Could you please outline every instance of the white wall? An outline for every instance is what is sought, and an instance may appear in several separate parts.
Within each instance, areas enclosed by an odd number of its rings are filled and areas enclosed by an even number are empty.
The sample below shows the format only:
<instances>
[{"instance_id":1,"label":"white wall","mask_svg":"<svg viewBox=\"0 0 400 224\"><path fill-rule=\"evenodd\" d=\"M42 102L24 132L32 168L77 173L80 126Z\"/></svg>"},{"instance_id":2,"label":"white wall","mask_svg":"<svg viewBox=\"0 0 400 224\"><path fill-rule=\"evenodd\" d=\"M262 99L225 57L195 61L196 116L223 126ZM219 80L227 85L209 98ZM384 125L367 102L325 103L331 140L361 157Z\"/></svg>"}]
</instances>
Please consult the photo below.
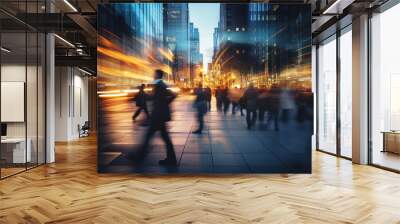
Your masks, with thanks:
<instances>
[{"instance_id":1,"label":"white wall","mask_svg":"<svg viewBox=\"0 0 400 224\"><path fill-rule=\"evenodd\" d=\"M25 138L26 135L29 140L30 146L32 153L32 162L36 162L37 157L39 159L38 163L44 163L44 152L45 148L44 137L44 127L45 123L44 118L44 92L43 85L44 87L42 68L28 65L15 63L3 64L1 67L1 82L24 82L26 85L26 105L22 109L27 116L25 121L21 122L7 122L7 138ZM1 110L10 110L10 108L1 108ZM40 156L36 156L38 152ZM1 97L7 97L6 95Z\"/></svg>"},{"instance_id":2,"label":"white wall","mask_svg":"<svg viewBox=\"0 0 400 224\"><path fill-rule=\"evenodd\" d=\"M32 107L36 108L37 103L36 94L36 88L30 88L28 88L32 86L36 86L36 80L31 80L30 76L33 72L33 70L36 75L36 67L31 66L25 67L25 65L13 64L5 64L1 66L1 81L7 82L8 81L26 82L25 78L26 74L26 68L28 72L28 84L29 86L27 89L27 107L30 107L32 109ZM25 137L25 122L7 122L7 133L8 137ZM31 127L36 130L36 121L37 117L36 113L29 113L33 110L27 109L27 118L28 122L34 121L35 125L31 124L30 126L28 123L28 138L29 136L29 128ZM3 110L7 110L7 108L0 108Z\"/></svg>"},{"instance_id":3,"label":"white wall","mask_svg":"<svg viewBox=\"0 0 400 224\"><path fill-rule=\"evenodd\" d=\"M78 125L83 125L85 121L88 121L88 78L81 72L77 69L72 67L56 67L56 80L55 87L56 85L55 98L55 141L67 141L79 138Z\"/></svg>"}]
</instances>

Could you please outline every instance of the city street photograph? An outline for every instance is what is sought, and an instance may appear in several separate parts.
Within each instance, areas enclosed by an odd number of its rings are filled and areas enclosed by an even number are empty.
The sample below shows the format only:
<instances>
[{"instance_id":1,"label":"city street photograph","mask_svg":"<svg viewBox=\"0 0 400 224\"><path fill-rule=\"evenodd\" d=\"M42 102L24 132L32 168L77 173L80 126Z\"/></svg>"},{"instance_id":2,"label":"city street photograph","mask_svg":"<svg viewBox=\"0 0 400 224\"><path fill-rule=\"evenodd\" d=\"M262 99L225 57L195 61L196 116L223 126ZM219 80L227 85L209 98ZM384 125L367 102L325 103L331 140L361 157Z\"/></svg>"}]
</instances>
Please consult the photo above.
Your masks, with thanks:
<instances>
[{"instance_id":1,"label":"city street photograph","mask_svg":"<svg viewBox=\"0 0 400 224\"><path fill-rule=\"evenodd\" d=\"M311 13L309 5L256 3L116 3L112 4L99 4L98 9L97 72L97 121L98 173L150 173L154 174L229 173L311 173L311 141L314 127L313 114L314 114L311 71Z\"/></svg>"}]
</instances>

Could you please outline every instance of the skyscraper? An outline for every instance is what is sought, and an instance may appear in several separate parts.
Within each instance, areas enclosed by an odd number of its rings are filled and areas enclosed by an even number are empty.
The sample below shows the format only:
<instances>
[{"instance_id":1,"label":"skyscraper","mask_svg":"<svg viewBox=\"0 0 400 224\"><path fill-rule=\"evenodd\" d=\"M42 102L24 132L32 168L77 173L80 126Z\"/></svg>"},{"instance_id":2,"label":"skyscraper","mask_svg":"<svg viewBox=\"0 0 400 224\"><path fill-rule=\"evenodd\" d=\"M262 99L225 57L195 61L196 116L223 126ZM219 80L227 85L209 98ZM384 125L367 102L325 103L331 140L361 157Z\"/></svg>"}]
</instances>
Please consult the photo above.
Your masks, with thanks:
<instances>
[{"instance_id":1,"label":"skyscraper","mask_svg":"<svg viewBox=\"0 0 400 224\"><path fill-rule=\"evenodd\" d=\"M181 85L185 85L189 83L190 79L190 48L189 25L189 9L187 3L165 3L164 6L164 43L165 47L169 48L174 55L174 59L172 64L172 68L173 76L175 82Z\"/></svg>"},{"instance_id":2,"label":"skyscraper","mask_svg":"<svg viewBox=\"0 0 400 224\"><path fill-rule=\"evenodd\" d=\"M160 54L159 49L163 47L163 3L142 3L138 4L113 4L105 6L99 6L99 11L103 16L97 19L102 28L100 31L99 42L99 58L108 60L101 60L98 64L98 69L102 74L102 78L112 82L114 77L118 76L118 83L124 83L132 85L137 85L152 80L153 75L151 71L154 67L163 67L164 57ZM128 63L116 60L114 51L114 58L107 54L108 46L103 44L111 41L119 49L118 54L124 54L135 58ZM121 76L122 71L135 71L128 75ZM146 65L138 62L142 59L146 60L150 63ZM114 20L110 20L111 16Z\"/></svg>"},{"instance_id":3,"label":"skyscraper","mask_svg":"<svg viewBox=\"0 0 400 224\"><path fill-rule=\"evenodd\" d=\"M251 65L250 50L251 45L249 43L247 34L248 30L248 4L241 4L221 3L220 8L220 18L219 27L214 32L214 48L215 52L213 60L213 70L217 69L216 73L221 77L216 77L216 78L223 81L222 85L232 86L235 85L245 86L247 83L247 75L250 70L249 66Z\"/></svg>"},{"instance_id":4,"label":"skyscraper","mask_svg":"<svg viewBox=\"0 0 400 224\"><path fill-rule=\"evenodd\" d=\"M218 22L218 27L214 28L213 37L213 58L214 58L217 52L219 47L220 37L220 22Z\"/></svg>"},{"instance_id":5,"label":"skyscraper","mask_svg":"<svg viewBox=\"0 0 400 224\"><path fill-rule=\"evenodd\" d=\"M273 5L262 3L251 3L249 6L249 30L252 43L253 41L252 54L254 61L252 70L252 74L257 81L263 85L267 84L268 80L274 79L275 81L285 79L280 75L289 69L295 67L310 59L310 47L304 47L303 41L307 41L309 30L302 24L308 24L302 20L307 17L304 10L301 13L297 10L284 5Z\"/></svg>"},{"instance_id":6,"label":"skyscraper","mask_svg":"<svg viewBox=\"0 0 400 224\"><path fill-rule=\"evenodd\" d=\"M198 77L200 74L202 66L203 60L202 54L200 54L200 39L199 32L198 28L194 27L194 23L190 23L190 85L192 86L196 85L195 81Z\"/></svg>"}]
</instances>

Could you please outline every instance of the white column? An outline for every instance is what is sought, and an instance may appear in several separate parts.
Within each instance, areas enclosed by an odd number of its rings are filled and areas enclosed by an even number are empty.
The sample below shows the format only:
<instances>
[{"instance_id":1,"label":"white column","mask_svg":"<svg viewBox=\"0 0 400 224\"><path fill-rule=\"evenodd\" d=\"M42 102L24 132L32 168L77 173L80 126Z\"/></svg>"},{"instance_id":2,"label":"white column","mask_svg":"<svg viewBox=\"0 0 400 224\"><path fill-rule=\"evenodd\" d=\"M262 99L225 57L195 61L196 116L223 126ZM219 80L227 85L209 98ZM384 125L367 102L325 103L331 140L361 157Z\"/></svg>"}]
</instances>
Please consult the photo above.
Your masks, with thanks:
<instances>
[{"instance_id":1,"label":"white column","mask_svg":"<svg viewBox=\"0 0 400 224\"><path fill-rule=\"evenodd\" d=\"M54 143L55 129L55 49L54 34L47 34L46 39L46 88L46 137L46 163L51 163L55 161L55 147Z\"/></svg>"},{"instance_id":2,"label":"white column","mask_svg":"<svg viewBox=\"0 0 400 224\"><path fill-rule=\"evenodd\" d=\"M55 69L57 75L55 78L55 126L56 130L55 131L55 141L67 141L71 140L71 126L72 120L71 122L72 108L71 106L73 97L71 96L72 92L72 68L63 66L63 67L60 66Z\"/></svg>"},{"instance_id":3,"label":"white column","mask_svg":"<svg viewBox=\"0 0 400 224\"><path fill-rule=\"evenodd\" d=\"M368 15L362 15L354 19L353 18L352 29L352 53L353 51L352 60L352 71L353 75L352 84L352 93L353 97L352 102L352 159L354 163L361 164L368 164Z\"/></svg>"}]
</instances>

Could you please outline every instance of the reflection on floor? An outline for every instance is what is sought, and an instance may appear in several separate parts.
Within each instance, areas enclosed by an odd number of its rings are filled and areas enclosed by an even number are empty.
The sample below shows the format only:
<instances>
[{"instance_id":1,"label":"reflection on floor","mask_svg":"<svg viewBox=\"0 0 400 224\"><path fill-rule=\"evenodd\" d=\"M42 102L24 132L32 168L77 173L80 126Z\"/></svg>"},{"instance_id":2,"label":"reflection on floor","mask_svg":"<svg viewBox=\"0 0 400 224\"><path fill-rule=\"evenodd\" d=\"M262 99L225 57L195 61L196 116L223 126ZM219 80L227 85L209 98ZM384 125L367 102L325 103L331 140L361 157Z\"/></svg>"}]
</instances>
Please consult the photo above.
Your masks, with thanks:
<instances>
[{"instance_id":1,"label":"reflection on floor","mask_svg":"<svg viewBox=\"0 0 400 224\"><path fill-rule=\"evenodd\" d=\"M379 165L385 167L389 167L387 168L398 170L400 171L400 155L398 154L393 153L389 152L374 151L373 157L373 164Z\"/></svg>"},{"instance_id":2,"label":"reflection on floor","mask_svg":"<svg viewBox=\"0 0 400 224\"><path fill-rule=\"evenodd\" d=\"M31 168L36 167L37 165L36 163L18 164L7 164L3 163L0 171L1 174L1 178L3 178L19 173Z\"/></svg>"},{"instance_id":3,"label":"reflection on floor","mask_svg":"<svg viewBox=\"0 0 400 224\"><path fill-rule=\"evenodd\" d=\"M20 172L25 171L25 167L21 168L22 167L8 167L6 168L1 168L1 177L3 178Z\"/></svg>"},{"instance_id":4,"label":"reflection on floor","mask_svg":"<svg viewBox=\"0 0 400 224\"><path fill-rule=\"evenodd\" d=\"M280 122L280 131L274 131L272 125L268 127L259 124L254 130L247 130L245 119L238 111L234 116L229 112L226 116L221 112L215 111L215 107L206 116L206 127L202 136L190 133L198 127L192 107L193 96L181 96L174 103L173 121L169 122L170 132L179 163L178 168L167 168L158 166L158 161L165 158L165 148L161 138L157 136L153 140L153 144L146 158L138 166L124 156L136 149L142 141L142 136L147 127L141 127L139 122L132 122L131 117L134 109L130 101L119 99L108 99L103 102L102 124L107 126L100 135L99 172L112 172L179 173L264 173L280 173L285 172L292 173L309 172L311 163L311 135L312 127L311 122L297 123L294 119L286 123Z\"/></svg>"}]
</instances>

